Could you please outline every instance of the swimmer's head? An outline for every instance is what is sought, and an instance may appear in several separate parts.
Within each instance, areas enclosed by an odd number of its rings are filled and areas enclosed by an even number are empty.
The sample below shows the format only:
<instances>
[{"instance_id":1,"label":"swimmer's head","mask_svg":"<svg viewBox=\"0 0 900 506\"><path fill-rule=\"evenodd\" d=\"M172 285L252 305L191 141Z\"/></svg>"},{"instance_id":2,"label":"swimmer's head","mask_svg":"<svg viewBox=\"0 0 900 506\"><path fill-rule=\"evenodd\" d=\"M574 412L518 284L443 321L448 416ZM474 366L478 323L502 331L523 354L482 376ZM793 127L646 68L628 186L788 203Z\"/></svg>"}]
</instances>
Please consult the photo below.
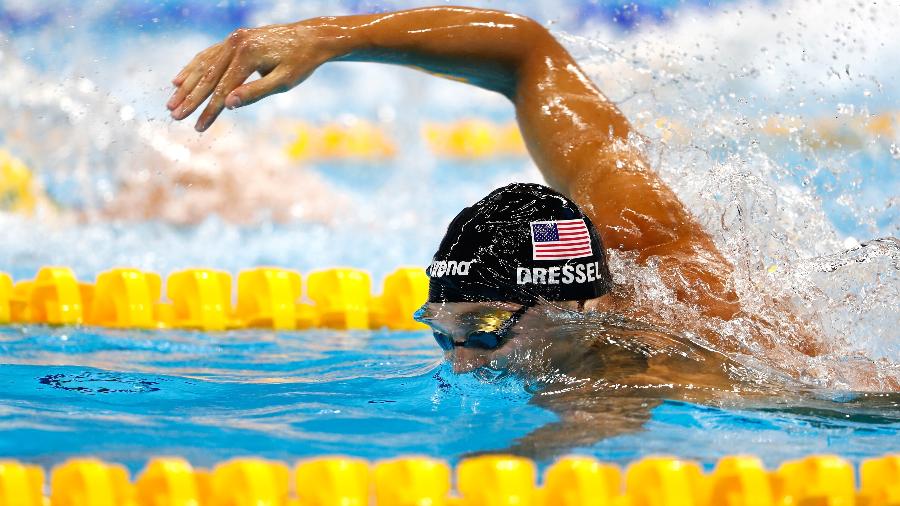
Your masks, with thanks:
<instances>
[{"instance_id":1,"label":"swimmer's head","mask_svg":"<svg viewBox=\"0 0 900 506\"><path fill-rule=\"evenodd\" d=\"M418 314L420 320L432 326L438 344L456 358L465 357L475 364L493 360L525 323L538 324L538 315L546 312L529 310L537 305L547 303L568 307L579 301L595 299L611 291L612 281L601 239L590 220L573 201L543 185L514 183L496 190L475 204L462 210L451 223L427 271L430 281L428 302Z\"/></svg>"},{"instance_id":2,"label":"swimmer's head","mask_svg":"<svg viewBox=\"0 0 900 506\"><path fill-rule=\"evenodd\" d=\"M475 204L462 210L451 223L427 271L430 278L429 303L468 302L507 302L532 306L539 301L575 301L591 299L610 292L612 284L605 253L600 237L590 220L570 199L547 187L536 184L514 183L496 190Z\"/></svg>"}]
</instances>

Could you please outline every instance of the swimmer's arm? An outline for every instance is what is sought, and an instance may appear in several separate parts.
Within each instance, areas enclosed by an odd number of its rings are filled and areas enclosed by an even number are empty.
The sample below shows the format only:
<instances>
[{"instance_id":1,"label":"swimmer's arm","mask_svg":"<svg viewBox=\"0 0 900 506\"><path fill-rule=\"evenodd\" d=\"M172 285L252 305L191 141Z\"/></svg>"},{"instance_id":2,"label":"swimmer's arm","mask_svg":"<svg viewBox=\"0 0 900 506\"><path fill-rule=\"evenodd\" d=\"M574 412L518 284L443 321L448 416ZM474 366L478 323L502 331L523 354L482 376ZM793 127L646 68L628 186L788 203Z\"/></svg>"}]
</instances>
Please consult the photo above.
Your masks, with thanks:
<instances>
[{"instance_id":1,"label":"swimmer's arm","mask_svg":"<svg viewBox=\"0 0 900 506\"><path fill-rule=\"evenodd\" d=\"M563 46L540 24L528 18L506 12L464 7L432 7L382 14L316 18L295 23L234 31L226 40L199 53L173 80L177 88L167 105L175 119L185 119L209 97L209 103L197 121L196 128L205 131L225 107L244 106L295 87L326 61L366 61L407 65L502 93L514 103L519 123L531 154L550 184L582 205L600 230L607 247L666 254L676 243L682 249L694 223L675 196L654 174L628 140L633 129L619 109L598 90ZM256 71L264 77L244 83Z\"/></svg>"},{"instance_id":2,"label":"swimmer's arm","mask_svg":"<svg viewBox=\"0 0 900 506\"><path fill-rule=\"evenodd\" d=\"M237 30L222 42L201 52L172 80L177 88L167 105L175 119L185 119L209 97L209 102L196 124L197 130L206 130L224 108L244 106L296 86L326 61L367 61L407 65L502 93L514 103L519 123L529 150L548 183L583 206L598 228L607 247L640 252L644 256L688 249L698 227L671 191L657 177L629 141L633 129L619 109L600 92L565 49L544 27L529 18L505 12L463 7L432 7L382 14L316 18L292 24ZM244 83L256 71L264 77Z\"/></svg>"},{"instance_id":3,"label":"swimmer's arm","mask_svg":"<svg viewBox=\"0 0 900 506\"><path fill-rule=\"evenodd\" d=\"M334 60L383 62L413 66L501 93L513 101L527 147L549 184L576 201L595 222L606 247L636 252L640 262L655 255L666 260L660 264L661 275L682 300L698 306L707 314L729 318L739 311L735 296L722 282L732 271L707 235L672 192L649 167L633 142L632 128L620 110L599 91L565 49L546 29L533 20L506 12L460 7L436 7L382 14L316 18L291 24L236 31L222 42L201 52L173 80L177 88L167 105L175 119L185 119L209 97L209 102L196 124L197 130L206 130L225 107L242 107L275 93L287 91L306 79L320 64ZM261 79L244 83L256 71Z\"/></svg>"}]
</instances>

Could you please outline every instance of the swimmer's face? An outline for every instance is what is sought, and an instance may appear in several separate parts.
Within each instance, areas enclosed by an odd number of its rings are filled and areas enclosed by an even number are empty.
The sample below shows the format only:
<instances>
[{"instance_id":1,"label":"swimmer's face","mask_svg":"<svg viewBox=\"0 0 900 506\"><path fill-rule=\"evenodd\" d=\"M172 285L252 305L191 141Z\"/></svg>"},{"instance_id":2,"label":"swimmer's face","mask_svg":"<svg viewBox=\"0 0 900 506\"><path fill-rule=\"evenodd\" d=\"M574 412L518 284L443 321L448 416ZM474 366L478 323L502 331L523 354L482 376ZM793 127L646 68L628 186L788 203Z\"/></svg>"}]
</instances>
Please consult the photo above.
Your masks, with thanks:
<instances>
[{"instance_id":1,"label":"swimmer's face","mask_svg":"<svg viewBox=\"0 0 900 506\"><path fill-rule=\"evenodd\" d=\"M521 304L500 302L482 303L428 303L417 314L417 319L430 326L438 343L445 350L445 357L452 365L454 372L463 373L483 367L489 367L493 369L505 369L509 366L510 359L523 344L525 331L531 332L542 328L542 319L540 311L526 309Z\"/></svg>"}]
</instances>

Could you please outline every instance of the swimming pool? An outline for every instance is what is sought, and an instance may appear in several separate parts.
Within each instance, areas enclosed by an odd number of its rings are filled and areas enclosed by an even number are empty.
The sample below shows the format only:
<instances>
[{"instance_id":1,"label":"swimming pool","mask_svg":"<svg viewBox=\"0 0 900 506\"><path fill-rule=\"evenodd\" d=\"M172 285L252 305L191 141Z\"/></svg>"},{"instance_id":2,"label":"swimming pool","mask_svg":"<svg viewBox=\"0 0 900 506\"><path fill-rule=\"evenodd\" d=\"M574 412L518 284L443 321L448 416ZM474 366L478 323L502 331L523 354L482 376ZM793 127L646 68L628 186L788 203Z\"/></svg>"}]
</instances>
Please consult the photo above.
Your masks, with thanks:
<instances>
[{"instance_id":1,"label":"swimming pool","mask_svg":"<svg viewBox=\"0 0 900 506\"><path fill-rule=\"evenodd\" d=\"M182 455L198 466L208 466L231 457L253 455L288 461L325 454L349 454L374 460L409 454L437 455L455 461L466 454L503 449L531 431L556 419L552 413L532 405L522 383L508 378L486 383L469 375L454 375L442 362L427 332L314 331L287 333L242 331L220 334L168 331L125 331L24 327L0 329L6 365L2 368L4 391L2 451L5 455L51 467L73 456L90 455L125 464L135 473L154 455ZM622 464L650 454L672 454L700 461L709 467L721 456L740 453L757 454L770 466L811 453L836 453L854 461L896 451L900 421L897 395L858 399L841 394L839 401L785 399L762 406L707 407L683 402L666 402L656 408L641 432L614 437L575 451Z\"/></svg>"},{"instance_id":2,"label":"swimming pool","mask_svg":"<svg viewBox=\"0 0 900 506\"><path fill-rule=\"evenodd\" d=\"M199 265L235 271L257 265L276 265L304 271L343 264L368 269L377 279L400 264L426 265L449 217L493 187L512 181L539 181L539 174L523 155L463 160L437 156L421 138L421 121L449 124L474 114L500 125L513 119L507 105L497 97L401 70L337 65L324 69L308 86L251 112L241 111L211 137L201 138L163 119L167 79L178 62L233 26L322 14L335 8L321 4L261 3L200 13L201 3L131 10L77 3L58 10L39 5L9 6L2 26L9 34L0 65L12 77L0 86L0 111L6 113L0 143L32 165L53 204L33 218L3 212L0 269L25 280L44 264L70 265L85 280L117 264L164 272ZM876 119L894 114L896 75L872 62L897 48L876 48L878 40L892 40L882 21L828 14L819 23L844 22L842 34L867 25L873 57L850 35L831 42L805 20L816 8L807 3L725 3L712 9L671 6L669 19L616 32L601 17L560 18L560 35L591 74L654 142L647 148L663 174L746 273L769 273L741 289L767 283L809 311L820 310L819 323L844 349L809 365L809 386L766 399L710 405L665 400L633 431L572 450L619 463L660 452L698 460L707 467L724 454L753 453L770 465L812 453L836 453L853 460L900 451L900 398L895 394L853 394L847 379L833 375L853 350L886 362L889 373L900 363L897 328L898 252L889 242L873 254L840 253L866 239L898 234L896 130L877 131ZM240 454L287 460L336 452L374 459L420 452L454 461L470 454L507 448L519 438L556 420L555 414L531 404L529 388L516 378L453 375L427 332L347 331L135 331L26 325L0 328L2 398L1 455L50 467L73 455L94 455L138 470L150 456L176 453L203 467ZM284 118L289 114L318 124L369 121L401 141L395 158L286 161L282 150L296 138L296 124ZM613 259L616 276L651 287L654 276L623 259ZM230 206L265 210L238 225L215 215ZM222 204L208 198L229 184L258 185ZM153 187L173 187L160 207L145 205ZM548 19L555 3L536 3L528 13ZM755 28L755 34L725 37L735 22ZM802 23L811 34L801 40L782 33ZM193 16L217 20L201 32L192 25ZM654 400L661 396L633 391L632 398ZM253 181L234 175L256 167ZM891 20L883 5L869 14ZM755 38L770 35L772 44L752 44ZM709 29L702 35L690 35L699 24ZM270 163L271 171L259 170L260 159ZM325 189L333 200L314 200ZM370 8L347 3L345 11Z\"/></svg>"}]
</instances>

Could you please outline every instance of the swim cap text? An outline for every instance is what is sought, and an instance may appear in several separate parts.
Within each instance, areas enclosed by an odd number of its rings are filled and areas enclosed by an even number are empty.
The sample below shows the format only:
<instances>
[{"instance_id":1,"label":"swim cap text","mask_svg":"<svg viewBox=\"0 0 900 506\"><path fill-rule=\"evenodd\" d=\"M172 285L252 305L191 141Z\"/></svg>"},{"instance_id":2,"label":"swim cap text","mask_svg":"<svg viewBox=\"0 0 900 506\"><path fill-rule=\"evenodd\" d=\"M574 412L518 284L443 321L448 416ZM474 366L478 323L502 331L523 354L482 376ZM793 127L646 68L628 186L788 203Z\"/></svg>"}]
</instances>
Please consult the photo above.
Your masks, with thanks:
<instances>
[{"instance_id":1,"label":"swim cap text","mask_svg":"<svg viewBox=\"0 0 900 506\"><path fill-rule=\"evenodd\" d=\"M427 270L428 276L438 278L447 275L468 276L470 267L474 260L466 261L452 261L436 261L431 264Z\"/></svg>"},{"instance_id":2,"label":"swim cap text","mask_svg":"<svg viewBox=\"0 0 900 506\"><path fill-rule=\"evenodd\" d=\"M538 267L529 268L523 267L517 268L517 284L566 284L592 282L600 279L600 275L601 269L599 261L587 263L571 264L560 266L554 266L546 268Z\"/></svg>"}]
</instances>

